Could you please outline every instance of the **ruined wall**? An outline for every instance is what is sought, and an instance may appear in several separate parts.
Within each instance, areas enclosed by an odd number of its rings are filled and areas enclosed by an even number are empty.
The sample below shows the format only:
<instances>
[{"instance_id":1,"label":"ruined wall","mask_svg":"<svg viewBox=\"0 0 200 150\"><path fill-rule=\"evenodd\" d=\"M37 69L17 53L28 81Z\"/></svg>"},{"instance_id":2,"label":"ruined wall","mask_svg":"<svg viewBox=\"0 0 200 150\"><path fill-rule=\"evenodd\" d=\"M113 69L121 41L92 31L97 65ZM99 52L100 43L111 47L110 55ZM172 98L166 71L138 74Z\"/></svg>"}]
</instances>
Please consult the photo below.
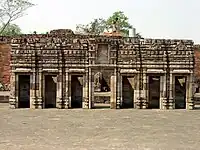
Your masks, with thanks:
<instances>
[{"instance_id":1,"label":"ruined wall","mask_svg":"<svg viewBox=\"0 0 200 150\"><path fill-rule=\"evenodd\" d=\"M0 44L0 81L1 85L0 86L0 90L9 90L10 78L10 55L11 47L9 45L5 44Z\"/></svg>"},{"instance_id":2,"label":"ruined wall","mask_svg":"<svg viewBox=\"0 0 200 150\"><path fill-rule=\"evenodd\" d=\"M194 46L195 60L195 76L196 82L198 82L199 84L200 80L200 45L196 45Z\"/></svg>"}]
</instances>

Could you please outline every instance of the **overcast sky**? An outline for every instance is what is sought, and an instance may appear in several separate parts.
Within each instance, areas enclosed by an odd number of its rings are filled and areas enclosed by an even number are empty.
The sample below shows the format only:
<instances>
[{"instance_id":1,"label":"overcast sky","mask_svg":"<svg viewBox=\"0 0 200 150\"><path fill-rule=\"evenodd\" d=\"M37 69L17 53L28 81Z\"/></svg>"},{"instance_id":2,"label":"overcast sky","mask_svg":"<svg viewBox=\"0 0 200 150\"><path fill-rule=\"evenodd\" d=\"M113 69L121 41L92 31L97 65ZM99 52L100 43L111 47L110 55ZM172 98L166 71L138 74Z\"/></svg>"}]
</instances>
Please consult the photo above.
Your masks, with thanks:
<instances>
[{"instance_id":1,"label":"overcast sky","mask_svg":"<svg viewBox=\"0 0 200 150\"><path fill-rule=\"evenodd\" d=\"M84 24L89 23L92 19L101 17L106 18L114 12L119 10L124 12L128 17L130 22L143 37L148 38L156 38L191 39L195 41L195 43L200 43L200 0L32 0L33 3L37 4L36 6L28 10L26 16L14 22L19 25L22 29L24 33L32 33L33 31L37 31L37 33L46 32L52 29L57 29L66 28L70 29L75 30L76 24Z\"/></svg>"}]
</instances>

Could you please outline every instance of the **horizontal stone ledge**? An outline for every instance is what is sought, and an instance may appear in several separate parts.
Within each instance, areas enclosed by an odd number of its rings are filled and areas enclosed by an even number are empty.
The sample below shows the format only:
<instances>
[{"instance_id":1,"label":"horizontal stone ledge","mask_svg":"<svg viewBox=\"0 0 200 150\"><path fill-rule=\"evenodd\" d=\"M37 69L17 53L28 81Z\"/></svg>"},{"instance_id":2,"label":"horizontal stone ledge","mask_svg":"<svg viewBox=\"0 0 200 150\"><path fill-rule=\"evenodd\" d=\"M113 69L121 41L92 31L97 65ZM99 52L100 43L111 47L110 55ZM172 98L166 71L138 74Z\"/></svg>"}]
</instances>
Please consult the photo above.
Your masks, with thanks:
<instances>
[{"instance_id":1,"label":"horizontal stone ledge","mask_svg":"<svg viewBox=\"0 0 200 150\"><path fill-rule=\"evenodd\" d=\"M182 69L175 69L171 72L174 73L192 73L194 72L186 69L184 69L186 70Z\"/></svg>"},{"instance_id":2,"label":"horizontal stone ledge","mask_svg":"<svg viewBox=\"0 0 200 150\"><path fill-rule=\"evenodd\" d=\"M165 73L167 72L161 69L147 69L147 73Z\"/></svg>"},{"instance_id":3,"label":"horizontal stone ledge","mask_svg":"<svg viewBox=\"0 0 200 150\"><path fill-rule=\"evenodd\" d=\"M140 72L135 69L122 69L121 68L120 73L138 73Z\"/></svg>"},{"instance_id":4,"label":"horizontal stone ledge","mask_svg":"<svg viewBox=\"0 0 200 150\"><path fill-rule=\"evenodd\" d=\"M32 69L22 68L16 68L18 69L11 71L16 73L17 72L22 72L26 73L29 72L33 72L33 70Z\"/></svg>"},{"instance_id":5,"label":"horizontal stone ledge","mask_svg":"<svg viewBox=\"0 0 200 150\"><path fill-rule=\"evenodd\" d=\"M42 69L43 72L58 72L60 70L56 69Z\"/></svg>"},{"instance_id":6,"label":"horizontal stone ledge","mask_svg":"<svg viewBox=\"0 0 200 150\"><path fill-rule=\"evenodd\" d=\"M85 72L85 69L69 69L69 72Z\"/></svg>"}]
</instances>

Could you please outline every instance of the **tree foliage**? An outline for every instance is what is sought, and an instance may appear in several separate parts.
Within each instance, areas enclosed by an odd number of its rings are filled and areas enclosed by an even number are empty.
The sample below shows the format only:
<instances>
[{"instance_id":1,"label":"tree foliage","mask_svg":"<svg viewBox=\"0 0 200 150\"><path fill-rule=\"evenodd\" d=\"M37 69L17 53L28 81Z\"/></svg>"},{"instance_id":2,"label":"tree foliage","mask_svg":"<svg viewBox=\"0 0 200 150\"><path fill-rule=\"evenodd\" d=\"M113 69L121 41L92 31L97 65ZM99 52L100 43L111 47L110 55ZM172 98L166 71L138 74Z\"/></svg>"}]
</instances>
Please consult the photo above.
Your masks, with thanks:
<instances>
[{"instance_id":1,"label":"tree foliage","mask_svg":"<svg viewBox=\"0 0 200 150\"><path fill-rule=\"evenodd\" d=\"M1 26L2 26L0 30L0 35L2 35L2 34L6 28L10 23L21 17L25 15L25 11L29 8L35 5L33 4L27 0L1 0L0 3L0 16Z\"/></svg>"},{"instance_id":2,"label":"tree foliage","mask_svg":"<svg viewBox=\"0 0 200 150\"><path fill-rule=\"evenodd\" d=\"M5 28L1 34L1 35L6 36L10 36L17 35L21 34L21 30L19 26L15 24L8 24ZM4 24L3 26L5 26Z\"/></svg>"},{"instance_id":3,"label":"tree foliage","mask_svg":"<svg viewBox=\"0 0 200 150\"><path fill-rule=\"evenodd\" d=\"M114 11L113 15L108 18L106 22L107 23L107 27L110 28L112 28L114 22L116 22L117 27L120 32L124 34L124 36L127 36L129 32L129 30L132 26L130 25L128 21L128 17L123 13L125 12L119 11L115 12Z\"/></svg>"},{"instance_id":4,"label":"tree foliage","mask_svg":"<svg viewBox=\"0 0 200 150\"><path fill-rule=\"evenodd\" d=\"M113 28L113 25L116 21L116 25L118 30L119 31L125 35L123 36L127 36L128 34L129 29L132 27L128 21L128 17L121 11L116 11L118 12L114 12L108 19L98 18L100 19L95 19L91 22L89 24L83 25L81 24L77 25L76 30L81 33L92 34L98 35L104 32L104 31L108 31Z\"/></svg>"},{"instance_id":5,"label":"tree foliage","mask_svg":"<svg viewBox=\"0 0 200 150\"><path fill-rule=\"evenodd\" d=\"M88 24L84 25L80 24L76 26L76 30L81 33L92 34L98 35L102 33L103 33L106 28L106 21L102 18L97 18L99 19L95 19Z\"/></svg>"}]
</instances>

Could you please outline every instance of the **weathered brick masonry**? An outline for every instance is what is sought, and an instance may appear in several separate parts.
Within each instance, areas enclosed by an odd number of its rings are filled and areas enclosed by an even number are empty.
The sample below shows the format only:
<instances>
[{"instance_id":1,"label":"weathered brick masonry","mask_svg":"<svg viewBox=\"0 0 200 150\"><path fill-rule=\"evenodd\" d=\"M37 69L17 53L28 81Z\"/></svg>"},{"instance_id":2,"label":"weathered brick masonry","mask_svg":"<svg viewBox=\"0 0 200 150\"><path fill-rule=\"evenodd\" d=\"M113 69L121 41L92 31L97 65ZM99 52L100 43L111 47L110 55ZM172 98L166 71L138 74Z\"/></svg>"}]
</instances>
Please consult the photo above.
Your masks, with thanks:
<instances>
[{"instance_id":1,"label":"weathered brick masonry","mask_svg":"<svg viewBox=\"0 0 200 150\"><path fill-rule=\"evenodd\" d=\"M82 35L76 35L70 30L53 30L50 34L40 35L35 34L31 35L23 35L11 38L2 37L2 42L11 44L11 93L9 102L11 108L25 107L38 108L47 108L51 107L64 108L74 108L78 107L87 108L94 108L96 103L103 103L110 104L110 108L138 108L142 109L151 108L169 109L180 108L193 109L193 94L192 87L194 82L193 78L194 70L194 56L193 41L189 40L175 40L153 39L140 39L127 37Z\"/></svg>"},{"instance_id":2,"label":"weathered brick masonry","mask_svg":"<svg viewBox=\"0 0 200 150\"><path fill-rule=\"evenodd\" d=\"M1 90L9 90L10 80L10 70L11 72L10 65L10 55L11 47L7 44L0 44L0 76Z\"/></svg>"}]
</instances>

